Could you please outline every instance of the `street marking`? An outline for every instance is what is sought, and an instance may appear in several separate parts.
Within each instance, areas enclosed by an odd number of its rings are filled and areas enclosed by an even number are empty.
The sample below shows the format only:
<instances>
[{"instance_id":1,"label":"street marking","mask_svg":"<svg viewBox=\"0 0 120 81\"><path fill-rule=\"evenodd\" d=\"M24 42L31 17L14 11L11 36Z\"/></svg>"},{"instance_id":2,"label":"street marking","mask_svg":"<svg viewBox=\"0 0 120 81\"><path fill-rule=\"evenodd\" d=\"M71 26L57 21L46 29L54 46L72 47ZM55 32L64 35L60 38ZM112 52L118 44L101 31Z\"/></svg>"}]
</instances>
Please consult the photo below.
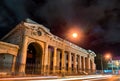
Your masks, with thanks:
<instances>
[{"instance_id":1,"label":"street marking","mask_svg":"<svg viewBox=\"0 0 120 81\"><path fill-rule=\"evenodd\" d=\"M98 78L87 80L81 80L84 81L90 81L97 80L108 79L110 77L104 77L102 78Z\"/></svg>"}]
</instances>

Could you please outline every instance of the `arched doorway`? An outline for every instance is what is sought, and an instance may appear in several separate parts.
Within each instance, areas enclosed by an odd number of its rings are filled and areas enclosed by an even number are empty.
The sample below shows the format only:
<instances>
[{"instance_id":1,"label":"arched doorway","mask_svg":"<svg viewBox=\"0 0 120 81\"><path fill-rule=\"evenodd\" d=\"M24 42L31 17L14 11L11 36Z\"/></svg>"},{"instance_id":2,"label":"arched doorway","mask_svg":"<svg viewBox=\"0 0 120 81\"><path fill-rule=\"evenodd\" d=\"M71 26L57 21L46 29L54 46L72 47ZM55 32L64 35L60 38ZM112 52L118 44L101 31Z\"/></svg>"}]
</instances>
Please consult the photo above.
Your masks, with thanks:
<instances>
[{"instance_id":1,"label":"arched doorway","mask_svg":"<svg viewBox=\"0 0 120 81\"><path fill-rule=\"evenodd\" d=\"M41 73L42 61L42 48L38 43L32 42L34 43L31 43L28 45L27 52L26 67L26 71L25 69L26 73L27 74L40 74Z\"/></svg>"}]
</instances>

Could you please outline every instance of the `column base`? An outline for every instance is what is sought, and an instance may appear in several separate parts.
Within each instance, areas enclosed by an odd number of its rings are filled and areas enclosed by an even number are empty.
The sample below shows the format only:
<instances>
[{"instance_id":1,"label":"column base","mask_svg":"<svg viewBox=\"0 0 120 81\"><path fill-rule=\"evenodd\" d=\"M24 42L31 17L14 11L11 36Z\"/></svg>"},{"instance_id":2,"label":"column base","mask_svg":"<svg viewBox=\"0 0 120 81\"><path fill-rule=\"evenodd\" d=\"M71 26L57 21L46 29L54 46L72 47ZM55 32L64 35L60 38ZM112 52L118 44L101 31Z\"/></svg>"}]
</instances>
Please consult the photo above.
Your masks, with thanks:
<instances>
[{"instance_id":1,"label":"column base","mask_svg":"<svg viewBox=\"0 0 120 81\"><path fill-rule=\"evenodd\" d=\"M70 73L71 75L72 70L70 67L68 70L69 75Z\"/></svg>"},{"instance_id":2,"label":"column base","mask_svg":"<svg viewBox=\"0 0 120 81\"><path fill-rule=\"evenodd\" d=\"M48 65L45 65L44 68L44 73L42 74L47 75L48 75Z\"/></svg>"},{"instance_id":3,"label":"column base","mask_svg":"<svg viewBox=\"0 0 120 81\"><path fill-rule=\"evenodd\" d=\"M85 69L85 73L86 72L89 74L91 74L91 69Z\"/></svg>"},{"instance_id":4,"label":"column base","mask_svg":"<svg viewBox=\"0 0 120 81\"><path fill-rule=\"evenodd\" d=\"M53 72L52 73L56 75L57 73L57 68L59 67L55 66L53 68Z\"/></svg>"},{"instance_id":5,"label":"column base","mask_svg":"<svg viewBox=\"0 0 120 81\"><path fill-rule=\"evenodd\" d=\"M44 66L42 64L41 69L41 75L44 75Z\"/></svg>"},{"instance_id":6,"label":"column base","mask_svg":"<svg viewBox=\"0 0 120 81\"><path fill-rule=\"evenodd\" d=\"M20 72L18 73L13 73L16 75L21 76L25 76L27 74L24 72Z\"/></svg>"}]
</instances>

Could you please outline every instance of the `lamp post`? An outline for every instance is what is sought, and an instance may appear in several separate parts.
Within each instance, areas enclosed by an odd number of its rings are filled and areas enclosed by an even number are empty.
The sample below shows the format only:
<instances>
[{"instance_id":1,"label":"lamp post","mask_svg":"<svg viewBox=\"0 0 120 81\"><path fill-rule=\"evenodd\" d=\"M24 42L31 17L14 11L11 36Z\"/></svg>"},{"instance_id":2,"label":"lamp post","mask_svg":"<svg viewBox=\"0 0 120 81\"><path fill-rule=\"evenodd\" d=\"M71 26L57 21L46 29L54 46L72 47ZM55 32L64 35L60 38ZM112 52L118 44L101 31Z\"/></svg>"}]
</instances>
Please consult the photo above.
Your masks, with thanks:
<instances>
[{"instance_id":1,"label":"lamp post","mask_svg":"<svg viewBox=\"0 0 120 81\"><path fill-rule=\"evenodd\" d=\"M112 75L113 73L113 61L111 56L112 66Z\"/></svg>"},{"instance_id":2,"label":"lamp post","mask_svg":"<svg viewBox=\"0 0 120 81\"><path fill-rule=\"evenodd\" d=\"M112 68L111 66L112 70L112 75L113 73L113 62L111 54L107 53L105 57L106 59L110 59L112 64Z\"/></svg>"},{"instance_id":3,"label":"lamp post","mask_svg":"<svg viewBox=\"0 0 120 81\"><path fill-rule=\"evenodd\" d=\"M103 63L102 54L101 57L101 65L102 75L104 71L103 67Z\"/></svg>"}]
</instances>

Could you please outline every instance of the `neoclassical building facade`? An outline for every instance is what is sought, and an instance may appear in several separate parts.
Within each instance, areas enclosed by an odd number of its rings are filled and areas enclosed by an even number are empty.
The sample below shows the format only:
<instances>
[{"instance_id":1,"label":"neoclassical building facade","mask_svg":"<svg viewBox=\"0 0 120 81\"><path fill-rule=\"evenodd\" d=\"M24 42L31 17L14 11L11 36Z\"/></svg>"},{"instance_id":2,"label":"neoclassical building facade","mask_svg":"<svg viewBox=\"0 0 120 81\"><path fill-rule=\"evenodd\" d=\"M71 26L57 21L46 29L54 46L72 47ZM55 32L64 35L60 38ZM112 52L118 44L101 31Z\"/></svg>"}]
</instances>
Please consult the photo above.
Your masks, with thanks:
<instances>
[{"instance_id":1,"label":"neoclassical building facade","mask_svg":"<svg viewBox=\"0 0 120 81\"><path fill-rule=\"evenodd\" d=\"M78 74L94 72L96 70L96 66L94 62L94 59L96 55L93 51L89 50L86 50L70 42L56 36L51 33L49 29L40 24L36 23L29 19L25 20L27 21L22 22L19 24L11 31L1 39L0 46L0 59L2 59L0 67L0 69L5 68L8 70L4 70L8 72L29 74L47 74L47 75L51 74L55 75L59 74L63 74L63 73L67 75ZM9 65L4 64L6 63L9 63ZM2 70L0 70L0 71L4 71Z\"/></svg>"}]
</instances>

